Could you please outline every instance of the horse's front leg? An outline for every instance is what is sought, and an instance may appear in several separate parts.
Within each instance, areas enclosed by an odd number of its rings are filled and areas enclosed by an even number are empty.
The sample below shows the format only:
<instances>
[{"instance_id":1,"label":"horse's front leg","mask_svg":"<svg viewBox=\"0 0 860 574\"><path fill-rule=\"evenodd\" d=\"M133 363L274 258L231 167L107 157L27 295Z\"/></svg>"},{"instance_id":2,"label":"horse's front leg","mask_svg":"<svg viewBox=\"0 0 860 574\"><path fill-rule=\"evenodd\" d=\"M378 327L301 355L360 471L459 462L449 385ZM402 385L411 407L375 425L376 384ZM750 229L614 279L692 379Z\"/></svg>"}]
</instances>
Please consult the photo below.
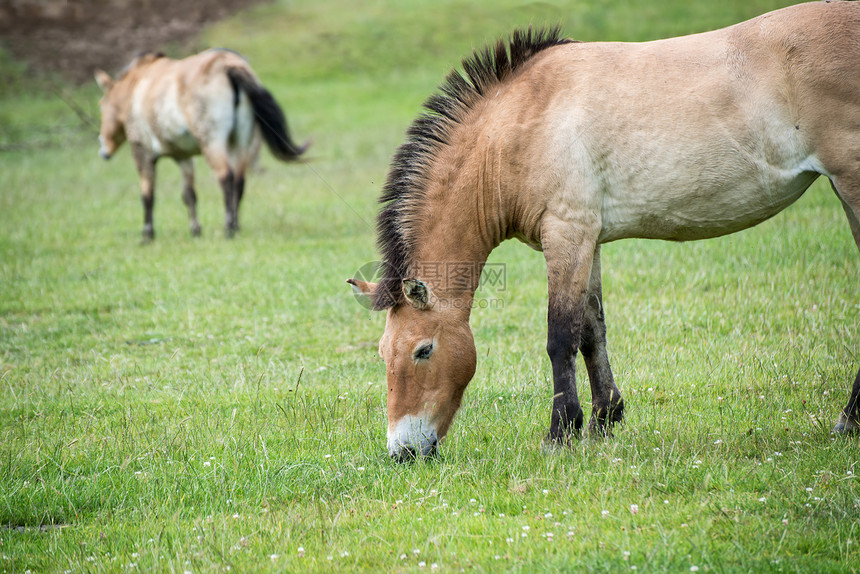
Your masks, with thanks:
<instances>
[{"instance_id":1,"label":"horse's front leg","mask_svg":"<svg viewBox=\"0 0 860 574\"><path fill-rule=\"evenodd\" d=\"M576 354L580 346L585 316L586 296L596 244L597 233L579 229L570 223L551 217L546 217L541 226L541 241L547 264L548 284L548 329L547 352L552 364L554 392L550 428L547 440L551 445L563 443L573 436L578 436L583 423L583 414L577 393L575 373Z\"/></svg>"},{"instance_id":2,"label":"horse's front leg","mask_svg":"<svg viewBox=\"0 0 860 574\"><path fill-rule=\"evenodd\" d=\"M845 408L841 411L833 431L837 433L855 433L860 431L860 371L858 371L849 401Z\"/></svg>"},{"instance_id":3,"label":"horse's front leg","mask_svg":"<svg viewBox=\"0 0 860 574\"><path fill-rule=\"evenodd\" d=\"M131 144L132 153L139 175L142 202L144 210L144 226L142 234L144 243L154 240L153 212L154 202L155 170L156 158L141 145L136 143Z\"/></svg>"},{"instance_id":4,"label":"horse's front leg","mask_svg":"<svg viewBox=\"0 0 860 574\"><path fill-rule=\"evenodd\" d=\"M608 357L602 297L600 253L600 246L595 249L584 312L584 322L580 346L588 373L592 394L592 413L588 428L594 433L603 436L609 435L613 424L621 422L624 406L620 391L615 383Z\"/></svg>"},{"instance_id":5,"label":"horse's front leg","mask_svg":"<svg viewBox=\"0 0 860 574\"><path fill-rule=\"evenodd\" d=\"M856 246L860 251L860 178L845 177L831 180L831 185L841 201L848 220ZM860 371L858 371L848 403L840 413L833 431L837 433L853 433L860 432Z\"/></svg>"}]
</instances>

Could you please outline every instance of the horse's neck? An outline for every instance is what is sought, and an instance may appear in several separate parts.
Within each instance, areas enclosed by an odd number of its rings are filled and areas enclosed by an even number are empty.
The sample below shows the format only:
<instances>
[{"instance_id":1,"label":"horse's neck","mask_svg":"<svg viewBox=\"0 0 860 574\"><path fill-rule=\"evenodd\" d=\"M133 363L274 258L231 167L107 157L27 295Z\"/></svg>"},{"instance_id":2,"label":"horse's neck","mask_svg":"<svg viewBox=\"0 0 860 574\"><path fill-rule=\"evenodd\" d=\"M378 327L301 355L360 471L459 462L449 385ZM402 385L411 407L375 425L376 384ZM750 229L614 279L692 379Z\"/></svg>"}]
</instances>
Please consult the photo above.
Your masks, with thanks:
<instances>
[{"instance_id":1,"label":"horse's neck","mask_svg":"<svg viewBox=\"0 0 860 574\"><path fill-rule=\"evenodd\" d=\"M478 286L483 268L489 255L506 237L507 229L502 217L501 207L491 190L473 188L457 190L449 187L447 193L426 204L418 236L419 240L412 266L414 274L430 285L435 292L443 292L453 297L471 299Z\"/></svg>"}]
</instances>

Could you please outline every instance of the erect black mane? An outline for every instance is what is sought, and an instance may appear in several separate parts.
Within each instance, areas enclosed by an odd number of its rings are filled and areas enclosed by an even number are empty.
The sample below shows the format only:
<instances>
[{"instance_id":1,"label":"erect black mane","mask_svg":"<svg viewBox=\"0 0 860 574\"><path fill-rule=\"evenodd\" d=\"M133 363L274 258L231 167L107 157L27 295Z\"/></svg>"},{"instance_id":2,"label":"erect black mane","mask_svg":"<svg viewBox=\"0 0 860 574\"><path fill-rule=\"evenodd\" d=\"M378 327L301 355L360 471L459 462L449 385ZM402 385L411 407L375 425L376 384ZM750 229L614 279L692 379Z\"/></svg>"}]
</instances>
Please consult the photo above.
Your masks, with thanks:
<instances>
[{"instance_id":1,"label":"erect black mane","mask_svg":"<svg viewBox=\"0 0 860 574\"><path fill-rule=\"evenodd\" d=\"M426 192L427 173L439 150L447 144L451 131L490 89L507 80L536 54L551 47L572 42L562 37L560 26L546 29L515 30L507 43L503 39L462 61L465 76L456 70L451 71L437 93L431 96L423 105L428 111L418 117L407 131L407 138L394 155L386 183L379 201L383 206L377 218L377 242L383 261L383 275L373 301L373 307L379 310L391 307L399 303L402 297L401 283L408 272L415 240L410 237L410 231L417 222L417 211Z\"/></svg>"}]
</instances>

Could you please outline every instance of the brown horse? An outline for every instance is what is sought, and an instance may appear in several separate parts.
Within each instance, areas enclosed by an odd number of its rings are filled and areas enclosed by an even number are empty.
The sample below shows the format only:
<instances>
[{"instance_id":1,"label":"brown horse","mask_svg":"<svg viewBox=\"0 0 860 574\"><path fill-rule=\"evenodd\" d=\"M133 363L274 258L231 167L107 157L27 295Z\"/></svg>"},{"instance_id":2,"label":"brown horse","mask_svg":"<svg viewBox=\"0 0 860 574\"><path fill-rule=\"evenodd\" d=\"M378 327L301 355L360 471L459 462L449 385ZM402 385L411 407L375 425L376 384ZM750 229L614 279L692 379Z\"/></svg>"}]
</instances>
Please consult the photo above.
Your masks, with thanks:
<instances>
[{"instance_id":1,"label":"brown horse","mask_svg":"<svg viewBox=\"0 0 860 574\"><path fill-rule=\"evenodd\" d=\"M445 435L476 367L476 353L469 322L475 289L488 254L502 241L514 237L545 253L548 278L548 353L552 364L554 391L548 440L553 445L579 433L584 420L574 379L575 354L582 352L589 375L593 404L589 428L602 435L622 419L623 402L609 366L601 291L600 244L624 238L650 238L679 241L711 238L743 230L766 220L797 200L820 174L829 178L846 214L856 243L860 240L860 3L832 1L791 6L722 30L646 43L577 43L559 38L558 31L514 33L508 47L503 41L463 62L465 77L455 71L425 105L431 112L416 119L392 163L378 219L378 243L384 259L384 275L378 284L349 280L378 309L387 309L387 323L378 348L388 371L388 451L397 460L432 453ZM847 405L840 413L835 431L846 432L860 428L860 372ZM450 281L436 273L441 264L464 262L473 270L468 280Z\"/></svg>"},{"instance_id":2,"label":"brown horse","mask_svg":"<svg viewBox=\"0 0 860 574\"><path fill-rule=\"evenodd\" d=\"M262 86L246 61L236 53L226 50L210 50L182 60L173 60L158 53L144 53L133 60L115 81L100 69L95 78L105 94L100 102L102 116L99 155L108 160L126 139L130 142L133 157L139 174L144 213L144 241L154 238L152 215L154 200L155 164L160 157L171 157L179 164L184 180L183 200L188 208L191 234L200 235L200 225L197 219L192 157L202 153L217 176L223 192L226 212L225 232L229 238L239 229L238 210L244 191L246 171L255 160L260 146L260 134L276 158L285 161L297 159L308 146L296 146L290 139L284 114L270 93Z\"/></svg>"}]
</instances>

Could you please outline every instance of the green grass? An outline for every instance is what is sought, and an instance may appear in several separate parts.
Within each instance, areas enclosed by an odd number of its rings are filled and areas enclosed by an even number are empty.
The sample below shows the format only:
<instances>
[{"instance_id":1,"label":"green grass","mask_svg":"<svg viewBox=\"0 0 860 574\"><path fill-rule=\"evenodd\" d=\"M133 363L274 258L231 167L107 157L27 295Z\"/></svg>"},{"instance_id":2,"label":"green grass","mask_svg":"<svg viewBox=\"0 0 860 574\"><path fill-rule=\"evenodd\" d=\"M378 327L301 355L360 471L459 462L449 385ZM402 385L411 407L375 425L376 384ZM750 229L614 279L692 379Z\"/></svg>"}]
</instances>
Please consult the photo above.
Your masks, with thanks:
<instances>
[{"instance_id":1,"label":"green grass","mask_svg":"<svg viewBox=\"0 0 860 574\"><path fill-rule=\"evenodd\" d=\"M552 390L545 346L546 281L542 256L516 243L505 243L491 256L508 270L502 309L477 310L472 317L480 365L439 459L401 467L385 456L385 372L375 350L385 319L358 306L343 280L375 256L372 223L388 161L422 102L462 56L517 25L562 21L568 34L582 39L642 40L723 26L786 3L777 1L568 3L468 2L283 2L253 9L204 32L199 46L231 46L243 52L286 110L297 141L313 136L312 162L285 167L265 155L249 182L238 238L223 240L220 193L210 171L197 161L202 239L189 238L178 169L166 161L159 164L154 244L139 246L142 216L131 158L125 149L108 164L98 159L95 135L43 83L6 56L0 57L0 145L0 290L0 525L0 572L239 571L494 571L706 571L729 572L858 571L860 535L858 441L828 435L837 411L845 404L859 362L858 256L841 209L825 182L818 182L795 206L754 230L692 245L628 240L604 247L604 291L613 367L627 405L627 422L612 441L582 440L566 452L542 452ZM66 96L96 115L97 88L65 86ZM583 367L579 389L586 404L590 398Z\"/></svg>"}]
</instances>

